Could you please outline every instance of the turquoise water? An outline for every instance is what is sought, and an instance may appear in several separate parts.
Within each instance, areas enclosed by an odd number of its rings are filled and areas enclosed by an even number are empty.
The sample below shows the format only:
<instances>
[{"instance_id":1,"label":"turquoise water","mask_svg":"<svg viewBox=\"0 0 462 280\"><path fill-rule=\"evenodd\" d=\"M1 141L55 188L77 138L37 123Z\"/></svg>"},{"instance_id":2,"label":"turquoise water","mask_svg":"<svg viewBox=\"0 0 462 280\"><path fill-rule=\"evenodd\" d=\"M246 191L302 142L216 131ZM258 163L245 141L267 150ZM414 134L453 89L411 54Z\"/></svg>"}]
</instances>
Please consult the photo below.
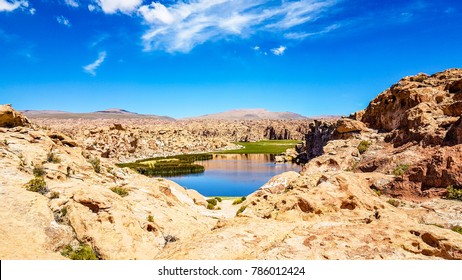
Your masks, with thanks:
<instances>
[{"instance_id":1,"label":"turquoise water","mask_svg":"<svg viewBox=\"0 0 462 280\"><path fill-rule=\"evenodd\" d=\"M274 155L258 154L244 154L242 155L215 155L212 160L196 162L205 166L205 172L201 174L195 174L172 177L167 179L174 181L184 187L190 189L194 189L206 196L246 196L258 189L274 176L287 171L293 171L300 172L301 166L292 163L278 164L274 164Z\"/></svg>"}]
</instances>

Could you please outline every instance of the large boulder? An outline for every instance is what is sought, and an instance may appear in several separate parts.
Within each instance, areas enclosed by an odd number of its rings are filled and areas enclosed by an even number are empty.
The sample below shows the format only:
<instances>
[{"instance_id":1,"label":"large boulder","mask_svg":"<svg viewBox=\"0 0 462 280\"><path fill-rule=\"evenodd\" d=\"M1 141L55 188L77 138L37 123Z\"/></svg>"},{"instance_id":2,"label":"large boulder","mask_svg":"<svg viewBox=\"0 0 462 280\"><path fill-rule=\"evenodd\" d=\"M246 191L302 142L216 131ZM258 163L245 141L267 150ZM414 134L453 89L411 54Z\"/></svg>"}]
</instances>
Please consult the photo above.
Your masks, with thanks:
<instances>
[{"instance_id":1,"label":"large boulder","mask_svg":"<svg viewBox=\"0 0 462 280\"><path fill-rule=\"evenodd\" d=\"M12 108L10 104L6 104L8 105L0 105L0 127L6 127L8 128L20 126L30 126L30 124L29 120L20 113L16 111Z\"/></svg>"},{"instance_id":2,"label":"large boulder","mask_svg":"<svg viewBox=\"0 0 462 280\"><path fill-rule=\"evenodd\" d=\"M423 74L403 78L399 82L380 94L371 102L362 115L361 119L368 127L382 131L389 132L393 132L391 137L388 140L399 146L413 141L422 143L424 145L440 145L443 141L448 128L455 122L462 113L462 91L460 90L462 82L462 69L450 69L430 76Z\"/></svg>"}]
</instances>

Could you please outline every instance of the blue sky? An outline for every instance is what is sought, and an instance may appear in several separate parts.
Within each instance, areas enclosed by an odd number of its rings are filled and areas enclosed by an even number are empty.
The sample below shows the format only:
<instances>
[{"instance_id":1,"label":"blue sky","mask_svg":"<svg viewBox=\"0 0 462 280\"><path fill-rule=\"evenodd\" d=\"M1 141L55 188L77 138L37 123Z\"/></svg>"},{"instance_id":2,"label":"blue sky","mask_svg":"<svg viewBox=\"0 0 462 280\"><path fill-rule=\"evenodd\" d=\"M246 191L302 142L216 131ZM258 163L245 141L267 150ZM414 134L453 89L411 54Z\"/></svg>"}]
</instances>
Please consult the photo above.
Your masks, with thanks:
<instances>
[{"instance_id":1,"label":"blue sky","mask_svg":"<svg viewBox=\"0 0 462 280\"><path fill-rule=\"evenodd\" d=\"M242 108L264 108L274 111L292 111L308 116L332 114L347 114L365 108L372 98L404 76L422 72L431 73L462 66L462 3L457 0L430 1L426 0L377 1L365 0L303 0L299 1L229 0L152 1L132 0L0 0L0 103L12 103L16 109L48 109L78 112L89 112L109 108L120 108L141 113L167 115L179 118Z\"/></svg>"}]
</instances>

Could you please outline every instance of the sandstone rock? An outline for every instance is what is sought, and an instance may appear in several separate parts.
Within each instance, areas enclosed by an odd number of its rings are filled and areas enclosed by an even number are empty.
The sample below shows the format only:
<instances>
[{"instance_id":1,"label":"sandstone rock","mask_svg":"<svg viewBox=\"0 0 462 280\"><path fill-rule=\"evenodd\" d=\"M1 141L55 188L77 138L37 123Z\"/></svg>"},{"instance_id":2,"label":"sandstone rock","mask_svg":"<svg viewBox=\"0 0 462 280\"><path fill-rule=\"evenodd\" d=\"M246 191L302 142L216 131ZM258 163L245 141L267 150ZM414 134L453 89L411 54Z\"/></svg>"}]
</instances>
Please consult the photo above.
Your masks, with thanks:
<instances>
[{"instance_id":1,"label":"sandstone rock","mask_svg":"<svg viewBox=\"0 0 462 280\"><path fill-rule=\"evenodd\" d=\"M20 126L30 126L30 124L29 120L20 113L16 111L12 108L10 104L6 104L8 105L0 105L0 127L8 127L8 128Z\"/></svg>"},{"instance_id":2,"label":"sandstone rock","mask_svg":"<svg viewBox=\"0 0 462 280\"><path fill-rule=\"evenodd\" d=\"M450 69L430 76L422 74L412 77L408 77L404 78L387 90L378 95L369 105L366 109L361 119L365 123L372 128L385 131L393 131L393 134L387 139L398 146L413 141L420 142L425 145L438 145L442 144L448 127L455 121L453 117L459 117L462 113L462 106L459 91L460 78L462 75L462 69Z\"/></svg>"},{"instance_id":3,"label":"sandstone rock","mask_svg":"<svg viewBox=\"0 0 462 280\"><path fill-rule=\"evenodd\" d=\"M345 133L358 132L364 131L366 130L366 126L362 122L350 119L344 118L343 118L339 120L338 119L337 124L336 131L339 133Z\"/></svg>"}]
</instances>

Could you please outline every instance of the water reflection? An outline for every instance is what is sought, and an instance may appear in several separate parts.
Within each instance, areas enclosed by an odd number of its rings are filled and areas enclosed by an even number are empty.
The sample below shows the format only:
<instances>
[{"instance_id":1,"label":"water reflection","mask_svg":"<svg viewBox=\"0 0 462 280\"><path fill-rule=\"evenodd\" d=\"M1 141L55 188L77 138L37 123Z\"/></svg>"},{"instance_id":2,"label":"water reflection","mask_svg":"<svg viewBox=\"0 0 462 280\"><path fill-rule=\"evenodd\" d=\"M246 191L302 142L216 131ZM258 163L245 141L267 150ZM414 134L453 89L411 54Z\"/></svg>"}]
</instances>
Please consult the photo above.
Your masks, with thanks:
<instances>
[{"instance_id":1,"label":"water reflection","mask_svg":"<svg viewBox=\"0 0 462 280\"><path fill-rule=\"evenodd\" d=\"M268 181L272 177L278 174L288 171L300 171L301 167L298 165L290 163L282 164L274 164L274 155L258 154L248 154L240 155L233 154L231 155L214 155L214 159L207 161L201 161L197 162L205 167L205 172L201 174L187 175L167 178L187 188L194 189L206 196L242 196L247 195L253 192Z\"/></svg>"}]
</instances>

